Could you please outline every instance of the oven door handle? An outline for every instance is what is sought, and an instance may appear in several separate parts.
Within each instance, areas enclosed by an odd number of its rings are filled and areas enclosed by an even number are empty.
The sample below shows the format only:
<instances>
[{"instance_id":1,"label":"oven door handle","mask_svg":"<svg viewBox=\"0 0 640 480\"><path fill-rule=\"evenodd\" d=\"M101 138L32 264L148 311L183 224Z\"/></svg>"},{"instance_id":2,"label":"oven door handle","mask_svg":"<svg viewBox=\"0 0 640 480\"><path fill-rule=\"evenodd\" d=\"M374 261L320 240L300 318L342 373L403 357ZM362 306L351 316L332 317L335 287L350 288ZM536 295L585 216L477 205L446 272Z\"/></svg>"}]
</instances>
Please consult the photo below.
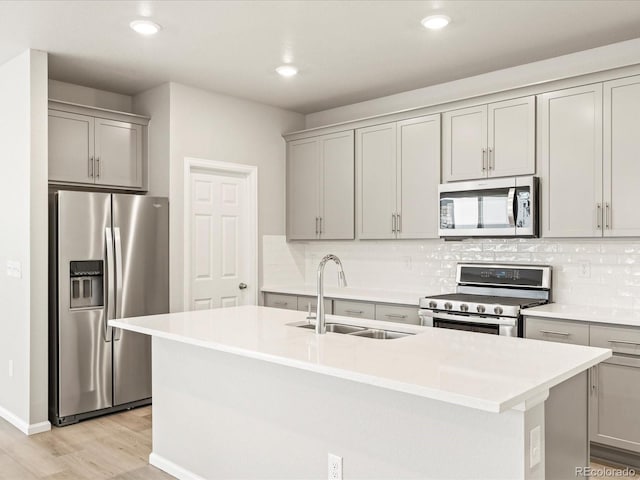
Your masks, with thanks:
<instances>
[{"instance_id":1,"label":"oven door handle","mask_svg":"<svg viewBox=\"0 0 640 480\"><path fill-rule=\"evenodd\" d=\"M459 315L437 311L425 310L420 310L419 314L422 320L421 324L429 326L427 324L433 325L433 319L437 319L470 323L496 325L515 326L517 319L512 317L483 317L475 315ZM425 322L425 318L429 318L428 322Z\"/></svg>"},{"instance_id":2,"label":"oven door handle","mask_svg":"<svg viewBox=\"0 0 640 480\"><path fill-rule=\"evenodd\" d=\"M510 227L515 227L515 195L516 191L515 187L509 189L508 193L507 202L507 215Z\"/></svg>"}]
</instances>

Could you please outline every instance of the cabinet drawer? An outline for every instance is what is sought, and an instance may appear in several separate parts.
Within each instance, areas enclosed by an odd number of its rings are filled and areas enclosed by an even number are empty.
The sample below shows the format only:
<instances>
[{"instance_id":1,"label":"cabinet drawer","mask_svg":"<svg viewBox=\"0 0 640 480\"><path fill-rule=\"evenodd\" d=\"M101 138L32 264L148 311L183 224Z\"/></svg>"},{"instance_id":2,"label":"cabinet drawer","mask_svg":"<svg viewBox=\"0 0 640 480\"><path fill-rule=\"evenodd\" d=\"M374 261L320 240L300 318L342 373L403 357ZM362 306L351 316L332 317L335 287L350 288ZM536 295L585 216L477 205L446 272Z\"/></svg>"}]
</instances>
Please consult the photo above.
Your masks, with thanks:
<instances>
[{"instance_id":1,"label":"cabinet drawer","mask_svg":"<svg viewBox=\"0 0 640 480\"><path fill-rule=\"evenodd\" d=\"M591 325L590 330L590 345L595 347L610 348L615 353L640 356L640 328L616 326Z\"/></svg>"},{"instance_id":2,"label":"cabinet drawer","mask_svg":"<svg viewBox=\"0 0 640 480\"><path fill-rule=\"evenodd\" d=\"M336 315L361 318L375 319L375 305L371 303L355 301L334 300L334 314Z\"/></svg>"},{"instance_id":3,"label":"cabinet drawer","mask_svg":"<svg viewBox=\"0 0 640 480\"><path fill-rule=\"evenodd\" d=\"M556 319L545 319L530 317L525 317L525 337L535 339L581 345L589 345L589 325L585 323L572 322Z\"/></svg>"},{"instance_id":4,"label":"cabinet drawer","mask_svg":"<svg viewBox=\"0 0 640 480\"><path fill-rule=\"evenodd\" d=\"M309 307L309 303L311 306L311 311L315 312L317 308L317 297L307 296L297 296L297 309L300 311L308 311ZM333 312L331 299L324 299L324 306L325 314L332 314Z\"/></svg>"},{"instance_id":5,"label":"cabinet drawer","mask_svg":"<svg viewBox=\"0 0 640 480\"><path fill-rule=\"evenodd\" d=\"M294 295L286 295L282 294L264 293L264 305L268 307L279 308L284 309L297 310L297 297Z\"/></svg>"},{"instance_id":6,"label":"cabinet drawer","mask_svg":"<svg viewBox=\"0 0 640 480\"><path fill-rule=\"evenodd\" d=\"M389 305L376 304L375 313L375 319L378 320L420 325L420 319L418 315L418 307L405 306Z\"/></svg>"}]
</instances>

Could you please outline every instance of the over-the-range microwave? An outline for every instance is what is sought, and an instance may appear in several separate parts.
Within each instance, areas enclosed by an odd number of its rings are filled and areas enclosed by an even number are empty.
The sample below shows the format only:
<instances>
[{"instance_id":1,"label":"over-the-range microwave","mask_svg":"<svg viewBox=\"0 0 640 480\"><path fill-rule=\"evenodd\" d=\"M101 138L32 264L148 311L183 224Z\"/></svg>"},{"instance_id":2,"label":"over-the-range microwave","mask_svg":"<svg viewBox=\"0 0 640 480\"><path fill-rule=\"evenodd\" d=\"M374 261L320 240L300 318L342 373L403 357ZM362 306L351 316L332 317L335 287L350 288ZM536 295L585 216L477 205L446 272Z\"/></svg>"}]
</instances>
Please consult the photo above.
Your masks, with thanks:
<instances>
[{"instance_id":1,"label":"over-the-range microwave","mask_svg":"<svg viewBox=\"0 0 640 480\"><path fill-rule=\"evenodd\" d=\"M534 176L522 176L466 182L456 182L439 185L439 236L445 238L476 237L538 237L538 178Z\"/></svg>"}]
</instances>

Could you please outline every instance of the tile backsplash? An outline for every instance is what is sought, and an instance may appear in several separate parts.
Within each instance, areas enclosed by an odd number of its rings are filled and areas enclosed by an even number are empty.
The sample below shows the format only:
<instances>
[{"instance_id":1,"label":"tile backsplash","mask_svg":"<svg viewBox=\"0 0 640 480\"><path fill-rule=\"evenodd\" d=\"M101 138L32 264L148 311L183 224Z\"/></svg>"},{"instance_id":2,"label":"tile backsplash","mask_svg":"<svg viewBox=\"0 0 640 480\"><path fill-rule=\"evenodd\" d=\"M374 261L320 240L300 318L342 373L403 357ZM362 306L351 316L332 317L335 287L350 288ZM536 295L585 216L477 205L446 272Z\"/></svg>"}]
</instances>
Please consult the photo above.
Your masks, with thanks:
<instances>
[{"instance_id":1,"label":"tile backsplash","mask_svg":"<svg viewBox=\"0 0 640 480\"><path fill-rule=\"evenodd\" d=\"M264 236L263 241L264 285L274 286L295 285L314 285L317 265L322 256L329 253L337 254L343 263L349 286L354 288L421 292L425 295L451 292L455 287L455 265L461 261L498 262L553 265L553 298L555 302L621 308L640 308L640 239L472 239L461 241L425 240L415 241L346 241L286 242L285 236ZM336 283L338 277L333 266L327 266L326 281Z\"/></svg>"}]
</instances>

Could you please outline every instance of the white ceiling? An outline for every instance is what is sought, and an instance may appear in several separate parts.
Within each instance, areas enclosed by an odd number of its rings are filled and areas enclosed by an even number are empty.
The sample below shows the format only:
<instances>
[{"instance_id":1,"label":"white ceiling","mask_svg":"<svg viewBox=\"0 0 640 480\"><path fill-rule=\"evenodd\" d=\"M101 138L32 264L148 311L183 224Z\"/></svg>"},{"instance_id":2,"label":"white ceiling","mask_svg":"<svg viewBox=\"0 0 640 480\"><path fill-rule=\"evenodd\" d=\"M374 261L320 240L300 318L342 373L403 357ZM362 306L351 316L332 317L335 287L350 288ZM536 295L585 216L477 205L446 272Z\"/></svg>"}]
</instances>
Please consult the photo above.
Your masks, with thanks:
<instances>
[{"instance_id":1,"label":"white ceiling","mask_svg":"<svg viewBox=\"0 0 640 480\"><path fill-rule=\"evenodd\" d=\"M595 1L480 1L316 1L0 1L0 64L29 47L50 52L50 78L131 95L170 80L307 113L421 87L638 37L640 33L640 1L605 0ZM165 28L154 38L142 38L129 29L129 21L147 15ZM420 24L421 18L439 11L452 17L452 24L441 32L426 31ZM301 70L297 77L283 80L273 71L288 56Z\"/></svg>"}]
</instances>

